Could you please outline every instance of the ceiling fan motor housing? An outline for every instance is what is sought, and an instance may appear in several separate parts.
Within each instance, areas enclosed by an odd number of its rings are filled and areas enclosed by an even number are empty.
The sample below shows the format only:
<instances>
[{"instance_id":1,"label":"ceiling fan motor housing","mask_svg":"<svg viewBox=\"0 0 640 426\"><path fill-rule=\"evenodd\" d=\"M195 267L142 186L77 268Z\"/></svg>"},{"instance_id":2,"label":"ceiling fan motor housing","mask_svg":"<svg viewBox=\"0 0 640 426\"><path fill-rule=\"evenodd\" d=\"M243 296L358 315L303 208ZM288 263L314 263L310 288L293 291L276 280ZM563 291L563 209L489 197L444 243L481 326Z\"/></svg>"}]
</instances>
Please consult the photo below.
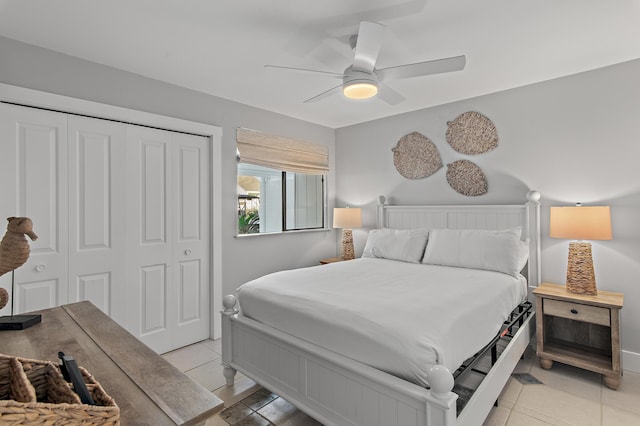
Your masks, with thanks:
<instances>
[{"instance_id":1,"label":"ceiling fan motor housing","mask_svg":"<svg viewBox=\"0 0 640 426\"><path fill-rule=\"evenodd\" d=\"M378 90L378 78L375 72L371 73L361 71L353 70L352 67L348 67L344 72L343 83L343 92L346 97L353 99L366 99L375 96Z\"/></svg>"}]
</instances>

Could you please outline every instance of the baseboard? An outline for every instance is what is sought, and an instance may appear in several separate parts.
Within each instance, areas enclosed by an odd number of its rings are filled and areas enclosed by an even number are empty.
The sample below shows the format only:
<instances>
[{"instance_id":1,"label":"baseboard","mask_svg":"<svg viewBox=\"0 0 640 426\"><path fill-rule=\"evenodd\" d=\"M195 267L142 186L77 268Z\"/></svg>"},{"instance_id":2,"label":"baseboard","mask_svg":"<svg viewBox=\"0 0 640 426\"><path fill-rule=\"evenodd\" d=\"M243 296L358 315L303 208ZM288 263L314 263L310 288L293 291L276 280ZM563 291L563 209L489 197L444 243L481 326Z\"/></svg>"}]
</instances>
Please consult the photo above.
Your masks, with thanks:
<instances>
[{"instance_id":1,"label":"baseboard","mask_svg":"<svg viewBox=\"0 0 640 426\"><path fill-rule=\"evenodd\" d=\"M624 370L629 371L636 373L640 373L640 353L631 352L624 350L622 352L622 365Z\"/></svg>"}]
</instances>

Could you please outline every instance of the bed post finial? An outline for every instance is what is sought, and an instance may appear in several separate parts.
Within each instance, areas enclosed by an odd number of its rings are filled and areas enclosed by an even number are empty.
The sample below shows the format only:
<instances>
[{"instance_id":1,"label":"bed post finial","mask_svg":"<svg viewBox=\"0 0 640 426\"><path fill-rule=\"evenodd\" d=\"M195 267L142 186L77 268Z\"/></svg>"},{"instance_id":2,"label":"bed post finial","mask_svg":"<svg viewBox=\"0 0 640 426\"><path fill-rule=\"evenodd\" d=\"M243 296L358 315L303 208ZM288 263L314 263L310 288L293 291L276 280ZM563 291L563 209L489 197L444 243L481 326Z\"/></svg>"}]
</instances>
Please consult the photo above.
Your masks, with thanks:
<instances>
[{"instance_id":1,"label":"bed post finial","mask_svg":"<svg viewBox=\"0 0 640 426\"><path fill-rule=\"evenodd\" d=\"M235 295L231 294L224 296L223 299L222 303L224 308L224 312L233 312L237 309L235 309L236 301L237 299Z\"/></svg>"},{"instance_id":2,"label":"bed post finial","mask_svg":"<svg viewBox=\"0 0 640 426\"><path fill-rule=\"evenodd\" d=\"M430 387L430 394L432 403L427 402L427 419L426 424L431 425L456 425L456 401L459 396L452 391L454 384L454 379L449 369L442 365L434 365L429 370L427 374L427 381Z\"/></svg>"},{"instance_id":3,"label":"bed post finial","mask_svg":"<svg viewBox=\"0 0 640 426\"><path fill-rule=\"evenodd\" d=\"M541 196L540 192L533 190L532 190L527 193L527 200L530 202L539 202Z\"/></svg>"},{"instance_id":4,"label":"bed post finial","mask_svg":"<svg viewBox=\"0 0 640 426\"><path fill-rule=\"evenodd\" d=\"M386 197L382 195L381 195L377 197L378 204L380 205L384 205L386 201Z\"/></svg>"},{"instance_id":5,"label":"bed post finial","mask_svg":"<svg viewBox=\"0 0 640 426\"><path fill-rule=\"evenodd\" d=\"M433 395L439 398L448 398L454 386L454 378L447 367L440 365L433 365L427 374L427 380L431 388L431 391Z\"/></svg>"}]
</instances>

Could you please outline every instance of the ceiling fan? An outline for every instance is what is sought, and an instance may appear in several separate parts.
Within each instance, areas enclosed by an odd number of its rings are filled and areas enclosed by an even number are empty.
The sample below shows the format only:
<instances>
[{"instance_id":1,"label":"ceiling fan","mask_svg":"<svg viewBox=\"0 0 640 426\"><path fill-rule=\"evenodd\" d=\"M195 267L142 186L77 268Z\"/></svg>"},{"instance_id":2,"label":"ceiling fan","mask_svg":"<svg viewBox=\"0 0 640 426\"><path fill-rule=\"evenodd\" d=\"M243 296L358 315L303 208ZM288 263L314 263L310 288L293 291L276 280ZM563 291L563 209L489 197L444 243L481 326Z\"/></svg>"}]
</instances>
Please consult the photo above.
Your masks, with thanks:
<instances>
[{"instance_id":1,"label":"ceiling fan","mask_svg":"<svg viewBox=\"0 0 640 426\"><path fill-rule=\"evenodd\" d=\"M350 43L354 53L353 64L346 68L343 73L338 73L316 70L273 65L266 65L264 67L324 74L336 78L342 79L342 83L326 91L304 101L306 103L318 101L339 92L341 90L346 97L352 99L367 99L377 95L382 100L392 105L396 105L404 100L403 96L384 83L389 81L462 70L465 66L466 60L464 55L391 67L380 69L375 68L386 27L380 24L371 22L361 22L358 33L350 37Z\"/></svg>"}]
</instances>

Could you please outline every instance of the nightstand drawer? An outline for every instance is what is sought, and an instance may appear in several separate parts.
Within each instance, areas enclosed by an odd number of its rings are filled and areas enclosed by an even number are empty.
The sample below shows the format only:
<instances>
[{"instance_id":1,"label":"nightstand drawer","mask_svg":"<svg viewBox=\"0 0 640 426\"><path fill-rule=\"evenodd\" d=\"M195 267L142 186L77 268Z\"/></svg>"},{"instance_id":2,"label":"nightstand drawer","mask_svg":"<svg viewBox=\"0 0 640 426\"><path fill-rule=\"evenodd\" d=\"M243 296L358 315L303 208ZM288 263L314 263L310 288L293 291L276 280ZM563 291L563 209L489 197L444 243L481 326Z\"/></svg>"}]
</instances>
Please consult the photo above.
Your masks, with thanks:
<instances>
[{"instance_id":1,"label":"nightstand drawer","mask_svg":"<svg viewBox=\"0 0 640 426\"><path fill-rule=\"evenodd\" d=\"M561 301L549 299L545 299L544 302L543 311L545 315L549 315L572 319L579 321L608 326L610 326L610 310L606 308L592 306Z\"/></svg>"}]
</instances>

